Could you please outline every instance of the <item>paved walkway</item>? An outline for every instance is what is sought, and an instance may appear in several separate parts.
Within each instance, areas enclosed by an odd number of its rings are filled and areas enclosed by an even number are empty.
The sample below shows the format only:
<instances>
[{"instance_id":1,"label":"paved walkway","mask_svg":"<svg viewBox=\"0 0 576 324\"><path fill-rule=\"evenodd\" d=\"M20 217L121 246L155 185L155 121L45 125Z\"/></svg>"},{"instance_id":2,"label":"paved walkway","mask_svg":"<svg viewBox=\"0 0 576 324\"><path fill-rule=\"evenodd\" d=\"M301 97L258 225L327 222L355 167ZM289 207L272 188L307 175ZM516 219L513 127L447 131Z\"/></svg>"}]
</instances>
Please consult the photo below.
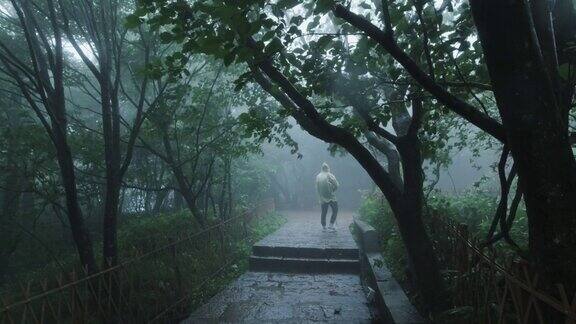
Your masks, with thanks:
<instances>
[{"instance_id":1,"label":"paved walkway","mask_svg":"<svg viewBox=\"0 0 576 324\"><path fill-rule=\"evenodd\" d=\"M251 268L260 271L249 271L195 312L185 323L300 323L317 322L340 323L371 323L374 317L367 303L356 269L358 251L348 228L353 219L351 213L341 212L337 224L337 232L322 232L318 212L284 212L289 221L279 230L256 244L253 251L256 262L251 259ZM356 259L350 260L353 255Z\"/></svg>"},{"instance_id":2,"label":"paved walkway","mask_svg":"<svg viewBox=\"0 0 576 324\"><path fill-rule=\"evenodd\" d=\"M256 244L256 246L273 246L299 248L324 248L347 249L357 249L357 246L349 230L349 227L353 220L352 213L344 211L339 212L336 223L337 232L322 231L319 211L292 211L283 213L288 217L288 222L276 232L268 236ZM330 210L326 218L329 219L330 215Z\"/></svg>"}]
</instances>

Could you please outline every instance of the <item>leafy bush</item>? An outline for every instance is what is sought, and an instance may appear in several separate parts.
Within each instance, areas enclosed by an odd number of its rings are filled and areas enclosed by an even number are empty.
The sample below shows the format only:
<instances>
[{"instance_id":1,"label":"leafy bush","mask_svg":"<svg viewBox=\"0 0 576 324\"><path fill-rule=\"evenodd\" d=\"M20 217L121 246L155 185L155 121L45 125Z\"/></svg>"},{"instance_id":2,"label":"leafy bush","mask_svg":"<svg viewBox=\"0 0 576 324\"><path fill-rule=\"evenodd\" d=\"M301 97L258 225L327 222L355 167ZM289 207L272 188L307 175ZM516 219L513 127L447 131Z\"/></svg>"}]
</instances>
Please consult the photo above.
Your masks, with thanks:
<instances>
[{"instance_id":1,"label":"leafy bush","mask_svg":"<svg viewBox=\"0 0 576 324\"><path fill-rule=\"evenodd\" d=\"M470 234L474 237L480 240L485 239L487 235L493 219L500 198L493 193L485 190L478 189L469 191L457 196L450 196L438 194L429 198L427 206L428 210L433 210L442 216L449 217L458 223L462 223L467 224ZM526 248L528 240L528 227L525 205L521 203L515 215L515 219L510 234L513 239L522 248ZM496 245L498 248L507 249L507 245L500 242Z\"/></svg>"},{"instance_id":2,"label":"leafy bush","mask_svg":"<svg viewBox=\"0 0 576 324\"><path fill-rule=\"evenodd\" d=\"M179 293L184 292L192 297L186 302L186 312L190 312L215 294L231 281L246 271L248 267L247 259L251 251L252 243L262 238L281 227L287 220L282 216L273 212L254 219L247 227L248 235L244 240L244 229L239 223L231 222L236 225L225 232L224 240L202 238L198 243L178 245L175 250L176 257L168 250L161 249L159 253L155 253L139 260L125 268L123 283L130 282L131 305L145 311L150 311L169 306L181 297ZM148 252L167 244L166 237L177 237L181 234L190 234L199 231L190 212L178 212L163 215L135 217L124 223L119 234L119 244L123 253L123 261L133 258L136 252ZM3 295L11 300L23 299L17 286L5 285ZM27 273L22 279L26 281L53 277L40 271ZM75 254L70 252L70 259L74 260ZM39 292L33 289L32 295Z\"/></svg>"},{"instance_id":3,"label":"leafy bush","mask_svg":"<svg viewBox=\"0 0 576 324\"><path fill-rule=\"evenodd\" d=\"M382 196L374 195L369 195L364 198L359 211L360 218L374 227L378 233L381 240L383 256L388 266L394 275L399 281L404 282L406 278L405 275L405 268L407 262L405 248L399 233L394 216L387 202Z\"/></svg>"},{"instance_id":4,"label":"leafy bush","mask_svg":"<svg viewBox=\"0 0 576 324\"><path fill-rule=\"evenodd\" d=\"M247 226L248 234L247 239L242 239L240 233L231 233L225 236L225 254L222 254L222 247L217 239L204 242L200 246L184 247L178 251L178 261L179 271L182 275L180 287L175 287L173 262L169 255L157 258L152 262L144 262L134 274L136 281L159 284L158 286L140 291L134 295L136 299L142 299L135 303L151 309L156 305L170 305L174 298L173 293L179 289L183 289L191 295L188 311L191 311L205 302L231 281L246 271L248 267L248 257L251 252L252 243L261 239L282 226L286 220L283 216L273 212L255 219ZM147 237L156 233L175 233L190 232L189 228L194 222L193 217L187 212L183 212L136 222L128 226L122 234L122 240L138 240L140 235ZM240 226L237 230L243 230Z\"/></svg>"},{"instance_id":5,"label":"leafy bush","mask_svg":"<svg viewBox=\"0 0 576 324\"><path fill-rule=\"evenodd\" d=\"M488 191L478 189L473 191L469 191L457 196L450 196L439 194L430 197L424 211L434 211L442 216L451 218L458 223L463 223L467 225L471 236L481 240L486 237L497 206L499 197ZM406 254L404 246L397 228L395 219L385 199L380 194L373 194L364 197L359 213L361 218L376 229L381 239L383 255L388 266L397 280L405 283ZM521 248L527 247L528 233L526 211L522 203L518 209L510 235ZM498 242L495 247L509 253L515 253L506 243Z\"/></svg>"}]
</instances>

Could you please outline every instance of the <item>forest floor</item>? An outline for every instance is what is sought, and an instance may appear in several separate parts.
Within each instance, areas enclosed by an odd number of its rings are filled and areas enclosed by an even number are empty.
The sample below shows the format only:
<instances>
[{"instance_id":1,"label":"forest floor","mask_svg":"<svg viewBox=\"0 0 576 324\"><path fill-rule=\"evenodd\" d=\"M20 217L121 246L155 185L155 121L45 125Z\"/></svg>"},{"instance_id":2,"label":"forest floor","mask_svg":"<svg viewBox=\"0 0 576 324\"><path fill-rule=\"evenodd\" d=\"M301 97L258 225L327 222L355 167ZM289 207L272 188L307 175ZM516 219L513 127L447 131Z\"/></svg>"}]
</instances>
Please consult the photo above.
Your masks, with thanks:
<instances>
[{"instance_id":1,"label":"forest floor","mask_svg":"<svg viewBox=\"0 0 576 324\"><path fill-rule=\"evenodd\" d=\"M354 264L348 261L350 253L359 253L348 227L352 221L352 212L341 212L337 218L337 232L324 232L321 227L318 212L282 212L289 220L284 226L255 245L253 258L259 259L258 271L249 271L197 310L184 323L227 322L295 322L369 323L373 321L375 316L367 301ZM348 266L334 265L332 262L347 263ZM290 262L296 263L296 268ZM271 255L280 253L285 255Z\"/></svg>"}]
</instances>

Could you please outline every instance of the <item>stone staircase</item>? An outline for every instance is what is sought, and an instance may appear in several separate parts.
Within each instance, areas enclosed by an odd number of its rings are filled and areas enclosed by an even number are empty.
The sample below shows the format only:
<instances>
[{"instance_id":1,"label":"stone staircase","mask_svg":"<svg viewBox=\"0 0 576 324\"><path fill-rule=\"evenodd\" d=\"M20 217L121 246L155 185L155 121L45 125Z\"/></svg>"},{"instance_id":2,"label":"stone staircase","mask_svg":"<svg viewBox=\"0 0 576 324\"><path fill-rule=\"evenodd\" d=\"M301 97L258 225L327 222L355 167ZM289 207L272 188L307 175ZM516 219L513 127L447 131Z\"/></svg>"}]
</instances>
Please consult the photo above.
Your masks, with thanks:
<instances>
[{"instance_id":1,"label":"stone staircase","mask_svg":"<svg viewBox=\"0 0 576 324\"><path fill-rule=\"evenodd\" d=\"M320 274L327 273L336 273L355 274L359 273L360 268L359 257L359 252L357 248L343 247L317 247L295 246L286 246L270 244L266 244L266 242L260 242L252 247L252 254L249 261L250 271L267 271L271 272Z\"/></svg>"},{"instance_id":2,"label":"stone staircase","mask_svg":"<svg viewBox=\"0 0 576 324\"><path fill-rule=\"evenodd\" d=\"M381 323L379 314L370 305L358 275L360 268L358 247L349 230L352 219L352 213L341 212L338 219L337 232L323 232L319 223L318 211L291 211L284 213L288 221L276 232L264 238L253 246L250 261L250 270L241 276L231 285L193 313L184 323L330 323Z\"/></svg>"}]
</instances>

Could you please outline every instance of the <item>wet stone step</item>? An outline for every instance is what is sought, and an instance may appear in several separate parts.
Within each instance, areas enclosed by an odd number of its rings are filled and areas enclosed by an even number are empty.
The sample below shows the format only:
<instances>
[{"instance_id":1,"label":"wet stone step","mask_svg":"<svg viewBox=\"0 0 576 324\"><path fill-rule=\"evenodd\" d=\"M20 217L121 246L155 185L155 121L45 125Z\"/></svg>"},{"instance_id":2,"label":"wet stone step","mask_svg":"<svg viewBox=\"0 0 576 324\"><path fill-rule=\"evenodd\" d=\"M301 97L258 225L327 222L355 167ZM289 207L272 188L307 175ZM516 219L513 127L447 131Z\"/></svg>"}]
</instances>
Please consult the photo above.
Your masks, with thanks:
<instances>
[{"instance_id":1,"label":"wet stone step","mask_svg":"<svg viewBox=\"0 0 576 324\"><path fill-rule=\"evenodd\" d=\"M254 256L269 257L292 258L303 258L336 259L359 259L359 252L357 248L325 248L303 247L277 246L261 245L257 244L252 247L252 252Z\"/></svg>"},{"instance_id":2,"label":"wet stone step","mask_svg":"<svg viewBox=\"0 0 576 324\"><path fill-rule=\"evenodd\" d=\"M319 210L313 211L297 211L283 212L289 221L277 231L255 244L250 262L250 271L244 274L235 282L195 312L184 323L320 323L380 323L378 314L371 307L366 297L358 275L360 266L358 248L349 229L352 219L352 213L342 211L338 216L336 231L330 232L321 231Z\"/></svg>"},{"instance_id":3,"label":"wet stone step","mask_svg":"<svg viewBox=\"0 0 576 324\"><path fill-rule=\"evenodd\" d=\"M276 272L299 273L315 273L319 274L324 273L334 273L357 274L359 273L360 265L358 259L340 259L318 258L290 258L286 257L254 256L254 255L250 257L249 264L251 271L265 271Z\"/></svg>"}]
</instances>

